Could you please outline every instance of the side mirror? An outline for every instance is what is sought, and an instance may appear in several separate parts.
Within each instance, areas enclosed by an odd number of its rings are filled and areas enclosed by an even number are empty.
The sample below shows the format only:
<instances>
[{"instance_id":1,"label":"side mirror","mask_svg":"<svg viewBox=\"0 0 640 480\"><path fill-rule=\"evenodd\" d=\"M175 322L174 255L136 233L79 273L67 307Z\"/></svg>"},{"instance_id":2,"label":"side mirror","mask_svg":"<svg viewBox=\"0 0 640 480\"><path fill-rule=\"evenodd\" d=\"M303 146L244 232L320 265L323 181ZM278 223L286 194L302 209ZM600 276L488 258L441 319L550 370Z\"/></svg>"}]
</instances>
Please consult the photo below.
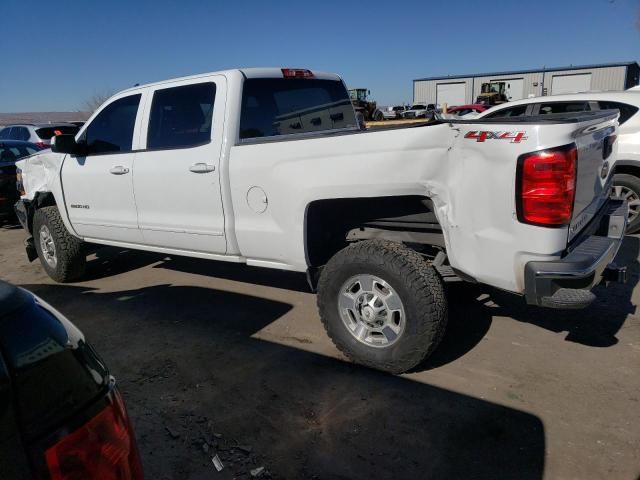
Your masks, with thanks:
<instances>
[{"instance_id":1,"label":"side mirror","mask_svg":"<svg viewBox=\"0 0 640 480\"><path fill-rule=\"evenodd\" d=\"M74 135L66 134L61 134L63 135L58 135L51 138L51 148L53 152L69 154L82 156L86 155L87 151L86 145L82 143L76 143Z\"/></svg>"}]
</instances>

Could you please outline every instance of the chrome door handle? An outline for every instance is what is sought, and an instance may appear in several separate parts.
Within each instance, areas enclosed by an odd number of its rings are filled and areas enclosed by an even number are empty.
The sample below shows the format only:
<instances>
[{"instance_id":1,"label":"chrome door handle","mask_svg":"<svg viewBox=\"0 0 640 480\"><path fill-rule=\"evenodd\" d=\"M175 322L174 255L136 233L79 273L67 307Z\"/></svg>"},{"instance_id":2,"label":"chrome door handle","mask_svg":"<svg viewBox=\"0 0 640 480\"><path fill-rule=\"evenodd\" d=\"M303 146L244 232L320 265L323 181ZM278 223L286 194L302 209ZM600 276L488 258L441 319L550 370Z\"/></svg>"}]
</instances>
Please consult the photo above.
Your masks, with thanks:
<instances>
[{"instance_id":1,"label":"chrome door handle","mask_svg":"<svg viewBox=\"0 0 640 480\"><path fill-rule=\"evenodd\" d=\"M196 173L206 173L215 171L215 166L210 164L202 163L194 163L196 164L192 164L189 168L190 171Z\"/></svg>"},{"instance_id":2,"label":"chrome door handle","mask_svg":"<svg viewBox=\"0 0 640 480\"><path fill-rule=\"evenodd\" d=\"M110 173L116 175L123 175L129 173L129 169L125 167L121 166L115 166L110 169Z\"/></svg>"}]
</instances>

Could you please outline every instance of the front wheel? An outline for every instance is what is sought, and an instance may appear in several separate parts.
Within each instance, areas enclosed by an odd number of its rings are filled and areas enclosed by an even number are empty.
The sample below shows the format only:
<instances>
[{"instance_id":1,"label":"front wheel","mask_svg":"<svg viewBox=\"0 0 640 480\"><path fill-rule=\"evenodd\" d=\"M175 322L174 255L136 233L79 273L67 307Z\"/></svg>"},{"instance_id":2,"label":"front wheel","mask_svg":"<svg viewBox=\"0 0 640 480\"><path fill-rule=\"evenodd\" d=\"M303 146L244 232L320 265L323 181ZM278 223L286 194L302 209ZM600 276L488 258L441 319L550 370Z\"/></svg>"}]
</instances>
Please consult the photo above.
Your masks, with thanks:
<instances>
[{"instance_id":1,"label":"front wheel","mask_svg":"<svg viewBox=\"0 0 640 480\"><path fill-rule=\"evenodd\" d=\"M322 321L328 334L339 350L357 363L391 373L403 373L421 364L435 349L443 336L447 320L447 306L442 282L433 268L416 252L398 243L379 240L370 240L356 243L338 252L323 269L318 286L318 304Z\"/></svg>"},{"instance_id":2,"label":"front wheel","mask_svg":"<svg viewBox=\"0 0 640 480\"><path fill-rule=\"evenodd\" d=\"M81 241L68 232L56 206L39 208L34 214L33 225L33 231L35 247L39 258L47 274L54 280L58 282L70 282L78 279L85 273L86 257L83 250Z\"/></svg>"},{"instance_id":3,"label":"front wheel","mask_svg":"<svg viewBox=\"0 0 640 480\"><path fill-rule=\"evenodd\" d=\"M622 199L627 201L629 206L628 223L626 234L637 233L640 229L640 178L629 174L616 174L613 179L613 188L612 197Z\"/></svg>"}]
</instances>

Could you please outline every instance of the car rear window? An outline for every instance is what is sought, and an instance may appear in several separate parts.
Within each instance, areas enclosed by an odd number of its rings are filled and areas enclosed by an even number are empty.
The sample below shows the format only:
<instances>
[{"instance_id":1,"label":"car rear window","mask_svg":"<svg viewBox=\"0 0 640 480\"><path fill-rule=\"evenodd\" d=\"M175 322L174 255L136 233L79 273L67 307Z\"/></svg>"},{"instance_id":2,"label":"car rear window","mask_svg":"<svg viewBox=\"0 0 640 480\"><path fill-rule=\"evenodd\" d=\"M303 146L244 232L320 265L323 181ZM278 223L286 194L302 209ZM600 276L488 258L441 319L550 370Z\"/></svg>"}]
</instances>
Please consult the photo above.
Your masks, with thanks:
<instances>
[{"instance_id":1,"label":"car rear window","mask_svg":"<svg viewBox=\"0 0 640 480\"><path fill-rule=\"evenodd\" d=\"M35 131L39 138L43 140L50 140L53 136L62 134L69 135L75 135L79 131L79 127L75 126L54 126L50 127L46 127L40 128Z\"/></svg>"},{"instance_id":2,"label":"car rear window","mask_svg":"<svg viewBox=\"0 0 640 480\"><path fill-rule=\"evenodd\" d=\"M350 128L358 128L353 107L346 89L341 81L301 78L262 78L245 80L243 92L240 128L240 139L245 139Z\"/></svg>"},{"instance_id":3,"label":"car rear window","mask_svg":"<svg viewBox=\"0 0 640 480\"><path fill-rule=\"evenodd\" d=\"M516 106L499 110L494 113L489 114L484 118L500 118L517 117L525 115L527 109L527 105L522 105L520 106Z\"/></svg>"},{"instance_id":4,"label":"car rear window","mask_svg":"<svg viewBox=\"0 0 640 480\"><path fill-rule=\"evenodd\" d=\"M37 153L38 149L32 145L5 145L0 147L0 164L8 163L12 163L23 157Z\"/></svg>"},{"instance_id":5,"label":"car rear window","mask_svg":"<svg viewBox=\"0 0 640 480\"><path fill-rule=\"evenodd\" d=\"M623 103L611 101L598 101L600 110L614 109L618 109L620 111L619 124L621 125L638 112L639 108L638 107Z\"/></svg>"}]
</instances>

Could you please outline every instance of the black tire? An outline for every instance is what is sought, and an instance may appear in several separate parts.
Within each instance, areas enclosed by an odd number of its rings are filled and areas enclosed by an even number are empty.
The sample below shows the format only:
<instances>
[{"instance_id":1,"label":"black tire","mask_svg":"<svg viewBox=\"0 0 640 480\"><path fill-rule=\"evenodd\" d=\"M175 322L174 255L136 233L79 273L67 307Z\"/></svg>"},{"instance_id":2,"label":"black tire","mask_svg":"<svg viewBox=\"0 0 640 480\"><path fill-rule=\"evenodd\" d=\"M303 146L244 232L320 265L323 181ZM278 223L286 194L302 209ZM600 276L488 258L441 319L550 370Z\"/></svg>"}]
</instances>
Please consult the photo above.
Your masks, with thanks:
<instances>
[{"instance_id":1,"label":"black tire","mask_svg":"<svg viewBox=\"0 0 640 480\"><path fill-rule=\"evenodd\" d=\"M615 186L621 186L632 191L636 198L640 200L640 178L629 174L615 174L613 180L614 192L615 194ZM626 233L629 234L637 233L640 229L640 214L635 219L631 220L627 227Z\"/></svg>"},{"instance_id":2,"label":"black tire","mask_svg":"<svg viewBox=\"0 0 640 480\"><path fill-rule=\"evenodd\" d=\"M447 305L443 285L434 268L416 252L398 243L380 240L361 241L345 248L332 257L323 270L319 280L317 301L321 319L328 334L338 349L355 362L376 369L396 374L408 371L419 365L435 350L443 336L447 321ZM343 322L338 306L341 287L352 277L361 274L376 276L388 283L400 297L405 313L404 330L395 342L382 348L368 345L355 338Z\"/></svg>"},{"instance_id":3,"label":"black tire","mask_svg":"<svg viewBox=\"0 0 640 480\"><path fill-rule=\"evenodd\" d=\"M51 206L36 210L33 221L33 232L35 247L41 263L46 272L54 281L63 283L78 280L84 273L86 265L86 258L81 241L68 232L61 218L57 207ZM43 235L42 227L47 229L53 242L56 261L54 266L48 263L43 252L41 239Z\"/></svg>"}]
</instances>

